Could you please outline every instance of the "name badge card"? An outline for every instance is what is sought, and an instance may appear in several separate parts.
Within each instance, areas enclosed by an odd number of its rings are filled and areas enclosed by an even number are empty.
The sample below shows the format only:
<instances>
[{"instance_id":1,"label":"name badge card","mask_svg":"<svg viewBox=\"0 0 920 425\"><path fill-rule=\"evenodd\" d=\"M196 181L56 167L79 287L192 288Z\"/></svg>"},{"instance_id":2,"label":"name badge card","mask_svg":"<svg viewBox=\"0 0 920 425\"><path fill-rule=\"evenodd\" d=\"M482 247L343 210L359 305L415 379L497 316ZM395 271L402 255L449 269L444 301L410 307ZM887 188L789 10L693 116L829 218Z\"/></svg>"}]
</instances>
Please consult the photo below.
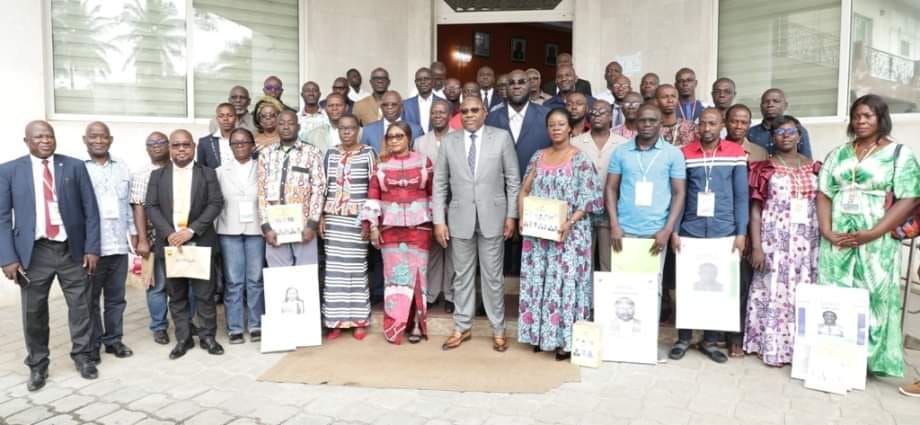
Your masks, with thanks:
<instances>
[{"instance_id":1,"label":"name badge card","mask_svg":"<svg viewBox=\"0 0 920 425\"><path fill-rule=\"evenodd\" d=\"M808 203L807 199L799 198L793 198L791 202L790 219L792 224L807 224L811 221L809 219L808 208Z\"/></svg>"},{"instance_id":2,"label":"name badge card","mask_svg":"<svg viewBox=\"0 0 920 425\"><path fill-rule=\"evenodd\" d=\"M841 208L844 213L849 214L859 214L861 211L860 204L860 196L859 189L855 187L846 188L842 193L842 197Z\"/></svg>"},{"instance_id":3,"label":"name badge card","mask_svg":"<svg viewBox=\"0 0 920 425\"><path fill-rule=\"evenodd\" d=\"M653 192L654 186L653 182L647 181L637 181L635 188L635 207L652 207Z\"/></svg>"},{"instance_id":4,"label":"name badge card","mask_svg":"<svg viewBox=\"0 0 920 425\"><path fill-rule=\"evenodd\" d=\"M119 219L119 214L118 199L116 195L112 193L107 193L102 195L101 199L100 212L103 219Z\"/></svg>"},{"instance_id":5,"label":"name badge card","mask_svg":"<svg viewBox=\"0 0 920 425\"><path fill-rule=\"evenodd\" d=\"M57 201L49 201L47 204L49 213L50 223L53 225L63 225L63 223Z\"/></svg>"},{"instance_id":6,"label":"name badge card","mask_svg":"<svg viewBox=\"0 0 920 425\"><path fill-rule=\"evenodd\" d=\"M715 193L711 192L699 192L697 199L697 217L713 217L715 209Z\"/></svg>"},{"instance_id":7,"label":"name badge card","mask_svg":"<svg viewBox=\"0 0 920 425\"><path fill-rule=\"evenodd\" d=\"M238 203L239 205L239 219L241 223L251 223L255 221L255 203L248 199L240 199Z\"/></svg>"}]
</instances>

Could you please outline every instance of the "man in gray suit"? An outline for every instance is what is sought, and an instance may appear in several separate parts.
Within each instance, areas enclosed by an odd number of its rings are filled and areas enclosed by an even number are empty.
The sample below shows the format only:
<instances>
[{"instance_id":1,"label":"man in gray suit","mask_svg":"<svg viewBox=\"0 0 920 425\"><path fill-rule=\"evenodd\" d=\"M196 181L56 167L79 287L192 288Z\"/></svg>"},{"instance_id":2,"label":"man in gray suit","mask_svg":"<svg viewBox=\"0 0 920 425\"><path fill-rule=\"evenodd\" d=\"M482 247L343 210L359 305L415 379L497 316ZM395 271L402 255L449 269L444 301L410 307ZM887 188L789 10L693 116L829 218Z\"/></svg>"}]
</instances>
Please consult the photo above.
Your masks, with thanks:
<instances>
[{"instance_id":1,"label":"man in gray suit","mask_svg":"<svg viewBox=\"0 0 920 425\"><path fill-rule=\"evenodd\" d=\"M475 263L478 256L481 277L483 302L493 329L493 349L503 353L509 345L504 333L504 294L502 268L504 241L512 236L518 215L516 199L519 191L520 172L513 142L508 131L483 125L487 110L479 97L466 97L461 104L460 111L463 130L448 134L440 145L434 180L433 204L435 236L439 244L446 249L450 239L455 273L454 278L455 330L442 346L444 350L456 348L471 338L472 320L475 308ZM448 206L448 192L451 198Z\"/></svg>"}]
</instances>

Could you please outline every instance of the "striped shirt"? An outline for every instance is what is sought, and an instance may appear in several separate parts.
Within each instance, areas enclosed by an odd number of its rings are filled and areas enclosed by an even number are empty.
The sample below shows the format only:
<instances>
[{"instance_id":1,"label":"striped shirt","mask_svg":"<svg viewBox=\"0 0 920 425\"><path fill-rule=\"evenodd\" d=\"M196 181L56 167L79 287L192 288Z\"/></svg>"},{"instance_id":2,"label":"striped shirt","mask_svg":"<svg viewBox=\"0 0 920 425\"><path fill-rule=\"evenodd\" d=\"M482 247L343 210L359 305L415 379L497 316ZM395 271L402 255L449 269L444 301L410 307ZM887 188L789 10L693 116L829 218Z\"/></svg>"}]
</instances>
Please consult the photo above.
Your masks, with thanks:
<instances>
[{"instance_id":1,"label":"striped shirt","mask_svg":"<svg viewBox=\"0 0 920 425\"><path fill-rule=\"evenodd\" d=\"M358 216L362 206L367 197L370 181L370 176L373 172L376 161L376 156L371 146L359 145L360 149L356 152L346 154L341 146L331 147L326 153L324 163L327 181L323 213L346 216Z\"/></svg>"},{"instance_id":2,"label":"striped shirt","mask_svg":"<svg viewBox=\"0 0 920 425\"><path fill-rule=\"evenodd\" d=\"M722 140L717 146L715 152L704 152L700 141L695 141L681 148L687 163L687 197L680 229L680 235L698 238L714 238L738 235L746 235L749 218L749 206L746 153L739 144ZM699 194L707 191L712 193L716 196L713 217L701 217L697 215Z\"/></svg>"}]
</instances>

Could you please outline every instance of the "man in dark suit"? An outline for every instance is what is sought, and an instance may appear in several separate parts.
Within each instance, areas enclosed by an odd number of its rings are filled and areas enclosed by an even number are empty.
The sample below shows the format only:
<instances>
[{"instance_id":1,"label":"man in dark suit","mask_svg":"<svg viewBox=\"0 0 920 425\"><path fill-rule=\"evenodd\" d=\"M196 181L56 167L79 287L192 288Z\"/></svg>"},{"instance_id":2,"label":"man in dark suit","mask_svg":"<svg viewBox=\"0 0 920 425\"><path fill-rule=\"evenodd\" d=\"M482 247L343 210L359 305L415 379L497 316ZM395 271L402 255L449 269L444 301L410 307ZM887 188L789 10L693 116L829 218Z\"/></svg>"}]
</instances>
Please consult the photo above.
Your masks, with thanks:
<instances>
[{"instance_id":1,"label":"man in dark suit","mask_svg":"<svg viewBox=\"0 0 920 425\"><path fill-rule=\"evenodd\" d=\"M155 255L162 256L166 245L177 247L194 245L216 249L219 240L212 224L222 211L223 200L215 171L192 161L195 144L189 131L181 129L170 134L169 142L172 164L153 171L150 176L144 210L155 229ZM212 281L182 278L167 278L166 286L169 299L169 309L175 323L176 346L169 355L170 359L179 358L194 346L191 331L191 319L189 309L189 285L193 288L198 319L201 326L198 330L201 347L214 355L223 354L223 348L215 341L216 325L216 308L214 298L215 286Z\"/></svg>"},{"instance_id":2,"label":"man in dark suit","mask_svg":"<svg viewBox=\"0 0 920 425\"><path fill-rule=\"evenodd\" d=\"M576 77L574 88L575 91L585 94L585 96L590 97L592 96L592 89L589 81ZM557 73L559 72L559 68L565 65L573 67L572 56L567 53L562 53L557 56L557 60L556 64L557 68ZM550 80L543 85L543 91L552 96L559 94L558 84L556 80Z\"/></svg>"},{"instance_id":3,"label":"man in dark suit","mask_svg":"<svg viewBox=\"0 0 920 425\"><path fill-rule=\"evenodd\" d=\"M415 84L418 94L403 101L402 116L403 121L416 125L425 133L431 130L430 110L433 102L437 99L444 100L433 94L433 80L431 70L423 67L417 70L415 77ZM413 137L417 138L422 134L414 134Z\"/></svg>"},{"instance_id":4,"label":"man in dark suit","mask_svg":"<svg viewBox=\"0 0 920 425\"><path fill-rule=\"evenodd\" d=\"M479 86L481 93L481 98L485 106L487 112L497 105L503 104L504 100L498 93L494 86L495 84L495 74L492 68L487 66L482 66L477 72L477 76L476 81Z\"/></svg>"},{"instance_id":5,"label":"man in dark suit","mask_svg":"<svg viewBox=\"0 0 920 425\"><path fill-rule=\"evenodd\" d=\"M579 92L576 88L576 74L573 66L564 64L557 67L556 81L557 89L555 96L544 102L543 105L548 111L560 107L565 108L568 94ZM587 104L588 108L592 107L594 100L593 96L585 95L587 99Z\"/></svg>"},{"instance_id":6,"label":"man in dark suit","mask_svg":"<svg viewBox=\"0 0 920 425\"><path fill-rule=\"evenodd\" d=\"M237 116L233 105L229 103L222 103L216 107L216 120L218 128L215 132L199 139L199 143L197 149L197 162L201 165L214 169L218 168L224 158L232 159L232 153L229 144L229 138L230 134L237 126Z\"/></svg>"},{"instance_id":7,"label":"man in dark suit","mask_svg":"<svg viewBox=\"0 0 920 425\"><path fill-rule=\"evenodd\" d=\"M71 356L80 375L86 379L97 379L98 372L91 358L92 332L90 313L91 288L89 277L94 273L100 252L100 221L97 203L90 178L82 161L62 155L55 155L56 142L53 128L45 121L33 121L26 126L24 140L31 154L0 165L0 262L5 276L15 281L21 288L24 335L28 354L24 362L30 368L29 391L35 391L43 387L48 376L49 356L48 296L51 284L57 276L68 306L68 322L72 343Z\"/></svg>"},{"instance_id":8,"label":"man in dark suit","mask_svg":"<svg viewBox=\"0 0 920 425\"><path fill-rule=\"evenodd\" d=\"M370 146L374 149L375 153L380 154L383 143L384 134L389 125L402 119L403 106L401 98L398 92L394 91L387 91L381 98L380 107L383 118L368 124L362 129L360 142L365 145ZM413 141L424 134L420 127L412 122L408 122L412 133L412 137Z\"/></svg>"},{"instance_id":9,"label":"man in dark suit","mask_svg":"<svg viewBox=\"0 0 920 425\"><path fill-rule=\"evenodd\" d=\"M550 146L551 142L546 129L545 121L548 109L529 100L529 81L526 72L520 69L512 71L509 75L509 84L508 89L509 97L507 106L498 108L487 116L486 125L507 130L511 135L515 145L521 179L526 176L527 166L532 156L539 150ZM520 270L521 246L519 237L506 242L505 248L504 271L509 274L516 275Z\"/></svg>"}]
</instances>

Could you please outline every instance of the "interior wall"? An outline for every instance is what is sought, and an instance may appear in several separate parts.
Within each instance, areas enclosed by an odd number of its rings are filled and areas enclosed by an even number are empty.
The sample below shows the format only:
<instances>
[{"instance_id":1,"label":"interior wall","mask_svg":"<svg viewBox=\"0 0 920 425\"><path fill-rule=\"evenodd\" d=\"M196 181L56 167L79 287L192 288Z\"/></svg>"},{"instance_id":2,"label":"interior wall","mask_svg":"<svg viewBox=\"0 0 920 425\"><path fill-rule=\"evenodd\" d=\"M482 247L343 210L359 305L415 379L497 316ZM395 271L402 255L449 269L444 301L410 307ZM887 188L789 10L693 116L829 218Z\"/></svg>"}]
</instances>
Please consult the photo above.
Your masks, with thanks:
<instances>
[{"instance_id":1,"label":"interior wall","mask_svg":"<svg viewBox=\"0 0 920 425\"><path fill-rule=\"evenodd\" d=\"M437 25L437 33L438 59L447 65L448 76L460 79L461 82L475 81L476 72L482 66L488 65L494 69L497 74L506 73L514 69L535 68L539 70L544 82L555 78L555 66L546 64L545 51L547 43L553 43L559 46L558 53L571 52L572 44L572 32L561 28L557 29L542 25L527 23L514 23L512 24L475 24ZM474 32L485 32L490 34L490 57L473 56L469 63L458 62L453 54L461 49L472 51ZM521 38L527 40L525 62L512 62L512 38Z\"/></svg>"}]
</instances>

